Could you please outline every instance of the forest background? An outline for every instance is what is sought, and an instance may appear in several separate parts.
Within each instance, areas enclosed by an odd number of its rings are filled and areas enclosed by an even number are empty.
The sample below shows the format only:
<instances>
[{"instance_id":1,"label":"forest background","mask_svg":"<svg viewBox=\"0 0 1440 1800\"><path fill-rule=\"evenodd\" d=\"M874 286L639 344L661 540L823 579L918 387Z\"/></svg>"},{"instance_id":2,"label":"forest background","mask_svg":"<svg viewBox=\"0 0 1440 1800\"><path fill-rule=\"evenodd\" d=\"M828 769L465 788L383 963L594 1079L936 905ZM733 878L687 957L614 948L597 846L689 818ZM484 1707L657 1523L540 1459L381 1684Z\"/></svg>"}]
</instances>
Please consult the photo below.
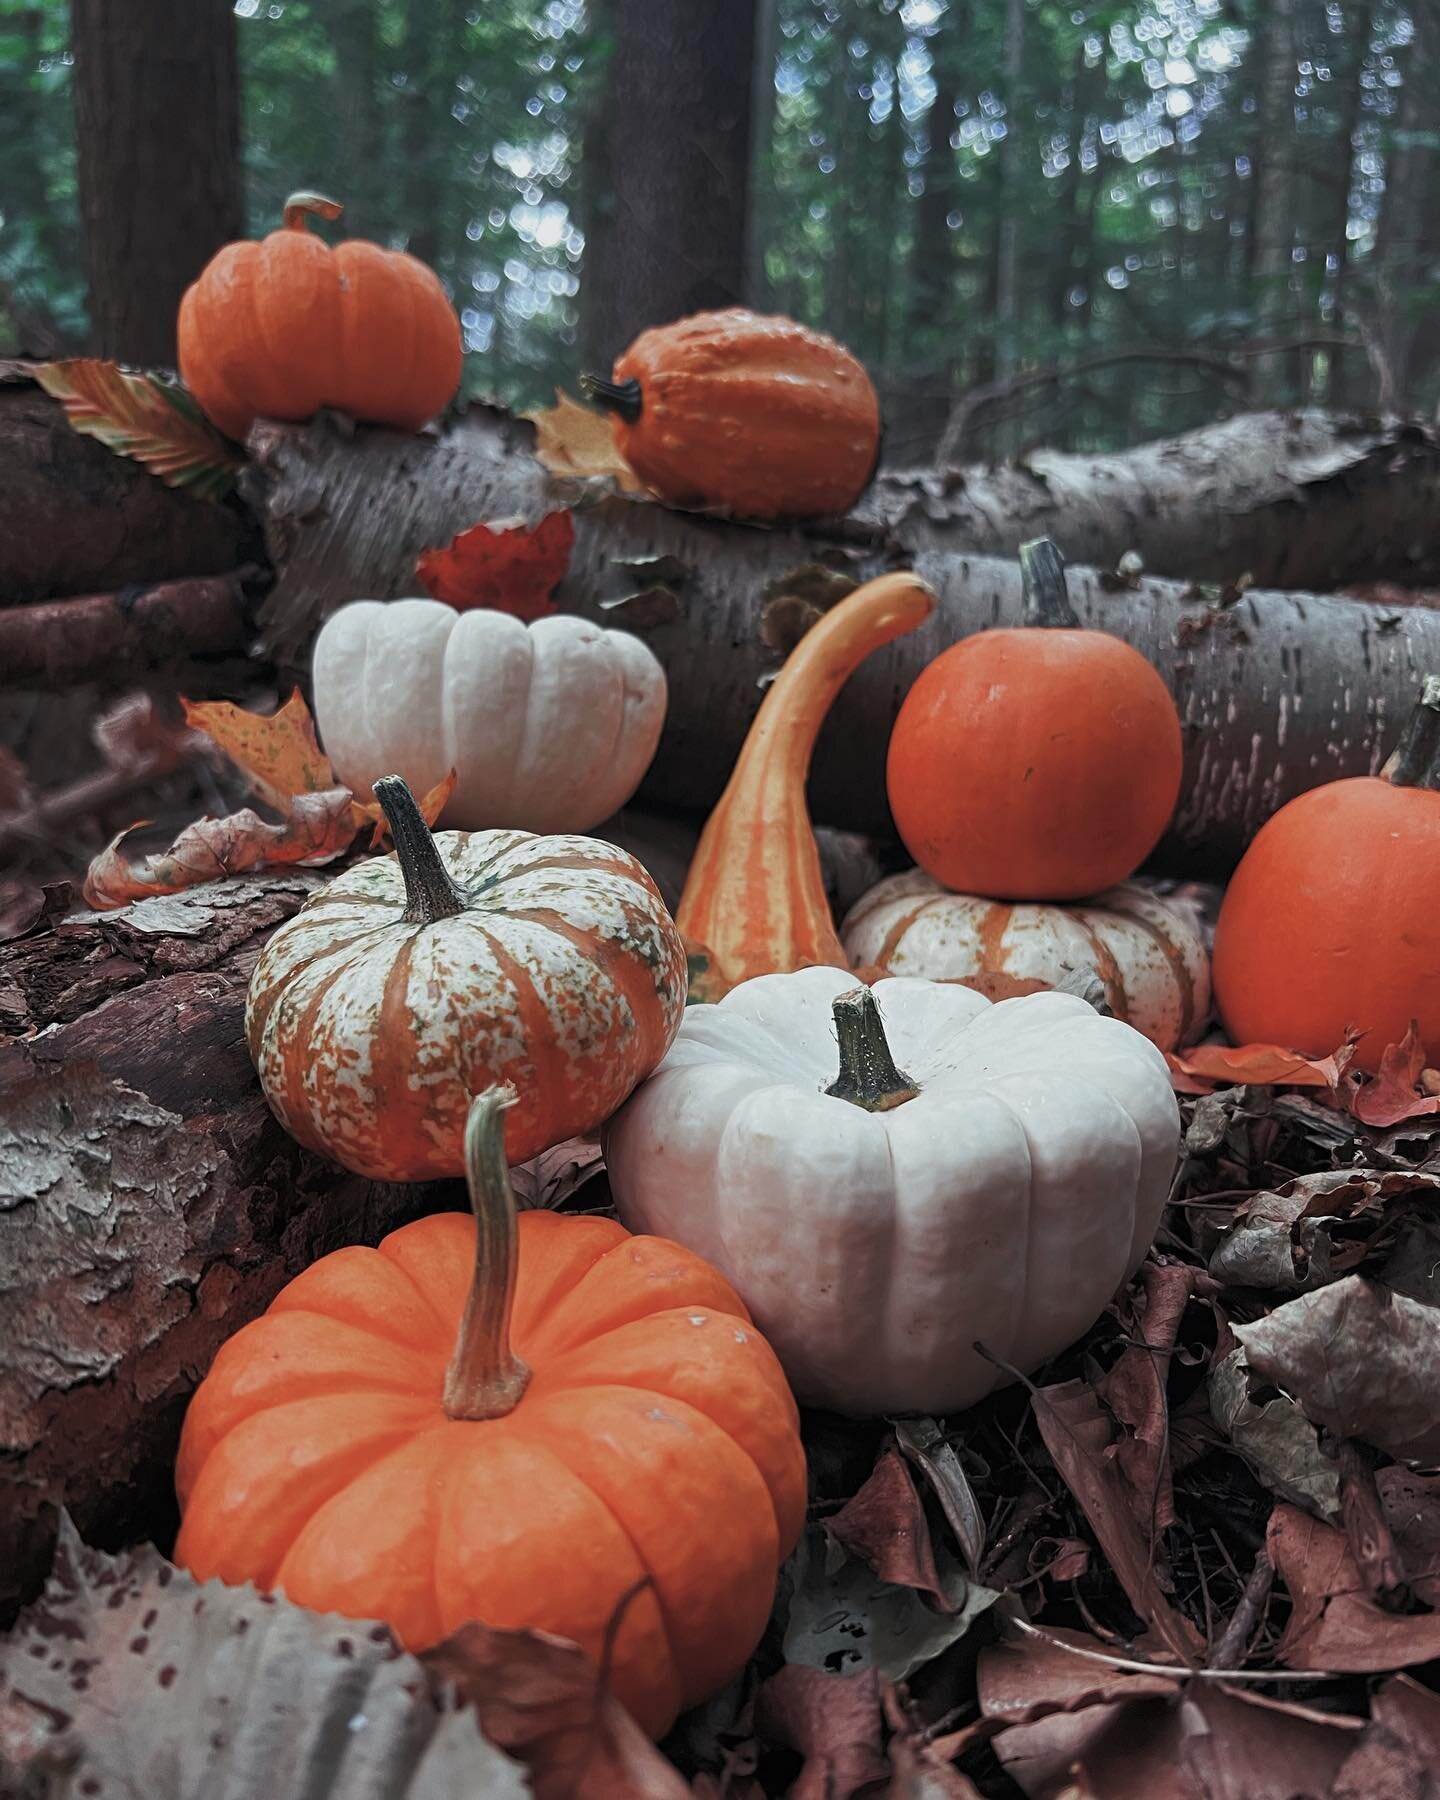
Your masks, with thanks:
<instances>
[{"instance_id":1,"label":"forest background","mask_svg":"<svg viewBox=\"0 0 1440 1800\"><path fill-rule=\"evenodd\" d=\"M468 394L534 406L585 366L606 366L643 325L735 299L825 327L860 354L881 388L891 464L1012 454L1032 443L1105 450L1260 405L1436 408L1440 375L1440 0L587 0L0 0L0 355L94 352L152 365L171 362L177 297L222 241L274 228L287 192L310 186L345 200L344 230L407 248L437 267L462 313Z\"/></svg>"}]
</instances>

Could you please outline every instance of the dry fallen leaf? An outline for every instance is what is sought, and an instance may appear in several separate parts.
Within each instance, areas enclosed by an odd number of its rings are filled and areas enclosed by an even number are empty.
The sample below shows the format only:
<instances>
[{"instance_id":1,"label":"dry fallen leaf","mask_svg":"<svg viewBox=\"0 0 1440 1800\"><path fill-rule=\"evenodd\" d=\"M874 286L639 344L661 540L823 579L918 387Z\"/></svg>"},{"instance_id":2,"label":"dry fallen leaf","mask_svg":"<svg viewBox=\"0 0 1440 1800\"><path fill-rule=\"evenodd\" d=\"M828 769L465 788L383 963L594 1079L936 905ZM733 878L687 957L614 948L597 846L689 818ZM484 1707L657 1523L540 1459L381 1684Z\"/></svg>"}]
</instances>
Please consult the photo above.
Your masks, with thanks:
<instances>
[{"instance_id":1,"label":"dry fallen leaf","mask_svg":"<svg viewBox=\"0 0 1440 1800\"><path fill-rule=\"evenodd\" d=\"M576 1191L605 1168L598 1137L575 1137L564 1140L525 1162L511 1167L510 1175L517 1208L556 1210Z\"/></svg>"},{"instance_id":2,"label":"dry fallen leaf","mask_svg":"<svg viewBox=\"0 0 1440 1800\"><path fill-rule=\"evenodd\" d=\"M1330 1522L1340 1518L1339 1476L1335 1462L1323 1454L1317 1430L1294 1399L1258 1383L1262 1396L1253 1398L1243 1351L1235 1349L1212 1364L1207 1389L1213 1418L1252 1471L1270 1491Z\"/></svg>"},{"instance_id":3,"label":"dry fallen leaf","mask_svg":"<svg viewBox=\"0 0 1440 1800\"><path fill-rule=\"evenodd\" d=\"M1182 1054L1166 1053L1172 1075L1206 1085L1178 1085L1184 1092L1203 1093L1215 1082L1242 1084L1336 1088L1353 1052L1353 1043L1348 1043L1326 1058L1311 1058L1273 1044L1234 1046L1212 1043L1195 1046Z\"/></svg>"},{"instance_id":4,"label":"dry fallen leaf","mask_svg":"<svg viewBox=\"0 0 1440 1800\"><path fill-rule=\"evenodd\" d=\"M900 1451L887 1445L863 1486L839 1511L824 1521L824 1530L841 1547L871 1568L882 1580L930 1594L942 1611L949 1611L949 1602L941 1585L925 1512Z\"/></svg>"},{"instance_id":5,"label":"dry fallen leaf","mask_svg":"<svg viewBox=\"0 0 1440 1800\"><path fill-rule=\"evenodd\" d=\"M1238 1206L1209 1258L1209 1273L1225 1284L1292 1293L1320 1287L1353 1270L1366 1255L1382 1227L1392 1227L1414 1207L1430 1207L1440 1189L1440 1175L1418 1171L1361 1168L1318 1172L1296 1178L1273 1191L1260 1191Z\"/></svg>"},{"instance_id":6,"label":"dry fallen leaf","mask_svg":"<svg viewBox=\"0 0 1440 1800\"><path fill-rule=\"evenodd\" d=\"M173 768L204 745L204 738L188 727L175 724L161 713L152 695L143 692L126 695L94 719L91 728L92 738L109 768L143 770L155 775Z\"/></svg>"},{"instance_id":7,"label":"dry fallen leaf","mask_svg":"<svg viewBox=\"0 0 1440 1800\"><path fill-rule=\"evenodd\" d=\"M200 497L217 498L230 491L243 460L206 419L187 389L149 373L123 371L112 362L81 358L35 365L30 373L51 396L61 401L73 430L95 438L113 452L138 462L171 487L183 487Z\"/></svg>"},{"instance_id":8,"label":"dry fallen leaf","mask_svg":"<svg viewBox=\"0 0 1440 1800\"><path fill-rule=\"evenodd\" d=\"M1421 1080L1426 1064L1426 1055L1416 1022L1412 1021L1403 1041L1385 1047L1378 1072L1373 1078L1365 1079L1357 1072L1347 1072L1341 1090L1351 1113L1363 1123L1382 1128L1393 1126L1412 1118L1440 1112L1440 1098L1421 1092Z\"/></svg>"},{"instance_id":9,"label":"dry fallen leaf","mask_svg":"<svg viewBox=\"0 0 1440 1800\"><path fill-rule=\"evenodd\" d=\"M1328 1800L1436 1800L1440 1792L1440 1696L1405 1675L1396 1675L1384 1683L1371 1699L1371 1720L1337 1776Z\"/></svg>"},{"instance_id":10,"label":"dry fallen leaf","mask_svg":"<svg viewBox=\"0 0 1440 1800\"><path fill-rule=\"evenodd\" d=\"M688 1800L689 1787L612 1694L576 1644L542 1632L501 1630L471 1622L422 1657L427 1667L473 1706L486 1739L525 1764L537 1800Z\"/></svg>"},{"instance_id":11,"label":"dry fallen leaf","mask_svg":"<svg viewBox=\"0 0 1440 1800\"><path fill-rule=\"evenodd\" d=\"M870 1783L884 1778L889 1769L882 1746L882 1718L879 1677L873 1668L849 1675L828 1673L794 1664L783 1667L761 1687L756 1703L756 1729L762 1737L785 1744L806 1759L799 1778L788 1791L792 1800L847 1800Z\"/></svg>"},{"instance_id":12,"label":"dry fallen leaf","mask_svg":"<svg viewBox=\"0 0 1440 1800\"><path fill-rule=\"evenodd\" d=\"M1360 1438L1395 1456L1425 1461L1440 1455L1440 1309L1425 1306L1356 1275L1285 1303L1252 1324L1232 1327L1251 1371L1293 1396L1311 1420L1340 1436Z\"/></svg>"},{"instance_id":13,"label":"dry fallen leaf","mask_svg":"<svg viewBox=\"0 0 1440 1800\"><path fill-rule=\"evenodd\" d=\"M1126 1298L1129 1313L1121 1312L1129 1347L1099 1383L1097 1392L1125 1430L1114 1453L1131 1492L1131 1505L1137 1521L1151 1536L1175 1523L1171 1478L1166 1377L1179 1328L1194 1282L1194 1270L1184 1263L1146 1260Z\"/></svg>"},{"instance_id":14,"label":"dry fallen leaf","mask_svg":"<svg viewBox=\"0 0 1440 1800\"><path fill-rule=\"evenodd\" d=\"M608 415L580 403L558 388L554 407L519 415L537 427L536 459L553 475L564 478L612 477L622 491L645 496L649 491L618 451Z\"/></svg>"},{"instance_id":15,"label":"dry fallen leaf","mask_svg":"<svg viewBox=\"0 0 1440 1800\"><path fill-rule=\"evenodd\" d=\"M254 714L230 702L192 702L182 697L186 723L208 735L229 759L247 775L258 794L282 811L289 811L295 796L331 790L337 785L329 760L320 748L308 707L298 687L276 713L266 716Z\"/></svg>"},{"instance_id":16,"label":"dry fallen leaf","mask_svg":"<svg viewBox=\"0 0 1440 1800\"><path fill-rule=\"evenodd\" d=\"M64 1517L49 1585L0 1647L0 1793L124 1797L262 1795L271 1800L521 1800L530 1791L523 1770L484 1737L473 1715L436 1698L422 1665L398 1650L385 1626L313 1613L249 1588L197 1583L148 1546L113 1558L85 1547Z\"/></svg>"},{"instance_id":17,"label":"dry fallen leaf","mask_svg":"<svg viewBox=\"0 0 1440 1800\"><path fill-rule=\"evenodd\" d=\"M1400 1613L1384 1610L1370 1594L1343 1533L1283 1503L1272 1512L1267 1534L1267 1553L1290 1594L1293 1610L1274 1655L1292 1667L1344 1673L1388 1672L1440 1657L1440 1612ZM1386 1519L1405 1563L1420 1565L1424 1555L1412 1553L1416 1527L1414 1505L1387 1483L1377 1482ZM1432 1599L1440 1598L1440 1589L1430 1588Z\"/></svg>"},{"instance_id":18,"label":"dry fallen leaf","mask_svg":"<svg viewBox=\"0 0 1440 1800\"><path fill-rule=\"evenodd\" d=\"M337 788L321 793L300 794L286 818L273 825L248 808L221 820L203 819L185 828L168 850L132 864L117 849L134 825L119 833L90 864L83 890L87 903L98 910L113 909L150 896L176 893L183 889L264 866L324 864L342 853L354 839L355 823L349 789Z\"/></svg>"},{"instance_id":19,"label":"dry fallen leaf","mask_svg":"<svg viewBox=\"0 0 1440 1800\"><path fill-rule=\"evenodd\" d=\"M435 826L456 785L457 771L452 768L450 772L416 801L420 811L428 826ZM352 803L352 814L373 824L370 848L379 849L389 842L389 825L377 801L363 803L355 799Z\"/></svg>"},{"instance_id":20,"label":"dry fallen leaf","mask_svg":"<svg viewBox=\"0 0 1440 1800\"><path fill-rule=\"evenodd\" d=\"M565 508L548 513L533 527L516 518L479 523L456 535L448 547L423 550L417 560L417 574L427 593L457 609L485 608L507 612L526 623L558 610L550 595L568 571L575 535L573 515Z\"/></svg>"},{"instance_id":21,"label":"dry fallen leaf","mask_svg":"<svg viewBox=\"0 0 1440 1800\"><path fill-rule=\"evenodd\" d=\"M1033 1390L1031 1404L1043 1441L1064 1482L1079 1505L1136 1613L1149 1624L1151 1637L1162 1643L1182 1663L1196 1660L1203 1646L1198 1632L1171 1604L1161 1578L1166 1565L1151 1532L1139 1525L1131 1506L1130 1487L1113 1457L1111 1421L1091 1387L1075 1380Z\"/></svg>"}]
</instances>

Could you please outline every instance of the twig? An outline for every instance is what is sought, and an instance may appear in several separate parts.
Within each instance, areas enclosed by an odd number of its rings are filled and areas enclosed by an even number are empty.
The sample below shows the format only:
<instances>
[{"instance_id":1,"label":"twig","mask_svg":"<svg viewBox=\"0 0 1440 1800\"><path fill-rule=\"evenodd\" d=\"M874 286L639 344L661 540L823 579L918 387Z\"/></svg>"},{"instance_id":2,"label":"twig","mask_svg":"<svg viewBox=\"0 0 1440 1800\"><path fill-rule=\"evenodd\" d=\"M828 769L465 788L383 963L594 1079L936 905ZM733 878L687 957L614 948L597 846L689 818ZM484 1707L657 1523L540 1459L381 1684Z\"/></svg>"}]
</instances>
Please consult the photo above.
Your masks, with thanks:
<instances>
[{"instance_id":1,"label":"twig","mask_svg":"<svg viewBox=\"0 0 1440 1800\"><path fill-rule=\"evenodd\" d=\"M183 766L189 758L164 752L135 763L94 773L34 801L26 808L0 817L0 852L7 852L20 843L49 840L55 829L90 813L102 812L119 800Z\"/></svg>"},{"instance_id":2,"label":"twig","mask_svg":"<svg viewBox=\"0 0 1440 1800\"><path fill-rule=\"evenodd\" d=\"M1214 1680L1226 1682L1254 1681L1260 1683L1305 1683L1327 1682L1347 1678L1330 1671L1260 1670L1243 1670L1211 1667L1197 1668L1180 1665L1169 1665L1118 1657L1071 1644L1019 1618L1011 1617L1005 1621L1006 1627L1082 1659L1124 1672L1169 1677L1180 1683L1191 1680Z\"/></svg>"},{"instance_id":3,"label":"twig","mask_svg":"<svg viewBox=\"0 0 1440 1800\"><path fill-rule=\"evenodd\" d=\"M1266 1549L1257 1552L1249 1577L1234 1610L1223 1631L1212 1647L1208 1660L1209 1670L1237 1671L1245 1662L1251 1641L1258 1627L1274 1581L1275 1571Z\"/></svg>"}]
</instances>

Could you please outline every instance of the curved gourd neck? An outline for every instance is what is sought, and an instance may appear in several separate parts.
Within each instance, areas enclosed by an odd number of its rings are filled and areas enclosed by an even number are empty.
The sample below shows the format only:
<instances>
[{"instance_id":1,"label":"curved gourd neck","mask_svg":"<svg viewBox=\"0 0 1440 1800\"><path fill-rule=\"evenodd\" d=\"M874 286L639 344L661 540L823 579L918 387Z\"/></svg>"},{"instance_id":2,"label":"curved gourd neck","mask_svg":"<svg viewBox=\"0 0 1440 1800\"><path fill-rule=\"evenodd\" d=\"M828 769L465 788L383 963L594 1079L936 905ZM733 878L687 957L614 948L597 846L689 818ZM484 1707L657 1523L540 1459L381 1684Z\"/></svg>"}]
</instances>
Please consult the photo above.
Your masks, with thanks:
<instances>
[{"instance_id":1,"label":"curved gourd neck","mask_svg":"<svg viewBox=\"0 0 1440 1800\"><path fill-rule=\"evenodd\" d=\"M488 1420L505 1416L517 1406L530 1379L530 1370L511 1348L510 1331L518 1264L518 1219L504 1151L503 1113L516 1097L509 1088L487 1090L472 1101L466 1123L464 1145L465 1170L476 1227L476 1245L471 1287L444 1387L443 1408L450 1420Z\"/></svg>"},{"instance_id":2,"label":"curved gourd neck","mask_svg":"<svg viewBox=\"0 0 1440 1800\"><path fill-rule=\"evenodd\" d=\"M397 775L377 778L373 790L390 829L396 855L405 883L407 903L402 917L405 923L428 925L466 910L467 896L445 867L435 841L406 782Z\"/></svg>"},{"instance_id":3,"label":"curved gourd neck","mask_svg":"<svg viewBox=\"0 0 1440 1800\"><path fill-rule=\"evenodd\" d=\"M1407 721L1395 750L1381 773L1392 785L1440 792L1440 675L1427 675L1424 679L1420 696Z\"/></svg>"}]
</instances>

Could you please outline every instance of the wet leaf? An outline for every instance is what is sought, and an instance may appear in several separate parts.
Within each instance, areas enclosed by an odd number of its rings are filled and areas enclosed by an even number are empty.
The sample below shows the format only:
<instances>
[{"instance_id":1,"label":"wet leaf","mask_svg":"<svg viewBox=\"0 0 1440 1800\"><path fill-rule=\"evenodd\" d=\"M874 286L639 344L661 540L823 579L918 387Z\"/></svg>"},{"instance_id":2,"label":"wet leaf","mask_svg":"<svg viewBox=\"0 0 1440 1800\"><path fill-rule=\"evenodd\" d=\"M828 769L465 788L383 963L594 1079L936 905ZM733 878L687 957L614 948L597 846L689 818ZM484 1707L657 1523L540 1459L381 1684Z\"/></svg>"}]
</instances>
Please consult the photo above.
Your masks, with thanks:
<instances>
[{"instance_id":1,"label":"wet leaf","mask_svg":"<svg viewBox=\"0 0 1440 1800\"><path fill-rule=\"evenodd\" d=\"M552 475L564 478L612 478L623 492L647 496L649 491L619 453L608 415L577 402L572 396L557 388L554 407L519 415L536 426L537 440L534 456Z\"/></svg>"},{"instance_id":2,"label":"wet leaf","mask_svg":"<svg viewBox=\"0 0 1440 1800\"><path fill-rule=\"evenodd\" d=\"M1242 1350L1236 1349L1216 1363L1208 1376L1212 1416L1252 1471L1268 1490L1330 1522L1340 1517L1338 1465L1323 1454L1317 1431L1295 1399L1256 1381L1261 1398L1251 1397L1252 1383Z\"/></svg>"},{"instance_id":3,"label":"wet leaf","mask_svg":"<svg viewBox=\"0 0 1440 1800\"><path fill-rule=\"evenodd\" d=\"M863 1562L884 1581L929 1593L941 1610L948 1610L948 1598L941 1587L925 1511L899 1451L886 1446L865 1484L842 1508L823 1523L827 1535L845 1551Z\"/></svg>"},{"instance_id":4,"label":"wet leaf","mask_svg":"<svg viewBox=\"0 0 1440 1800\"><path fill-rule=\"evenodd\" d=\"M543 1632L502 1630L471 1622L422 1657L426 1666L473 1707L485 1739L525 1764L538 1800L688 1800L689 1787L607 1688L578 1645Z\"/></svg>"},{"instance_id":5,"label":"wet leaf","mask_svg":"<svg viewBox=\"0 0 1440 1800\"><path fill-rule=\"evenodd\" d=\"M887 1584L813 1525L808 1527L782 1575L785 1660L839 1675L873 1667L890 1680L902 1680L962 1638L1003 1596L970 1580L959 1563L941 1546L935 1549L941 1588L950 1610L942 1613L929 1606L915 1588Z\"/></svg>"},{"instance_id":6,"label":"wet leaf","mask_svg":"<svg viewBox=\"0 0 1440 1800\"><path fill-rule=\"evenodd\" d=\"M104 360L82 358L35 365L30 373L46 392L61 402L73 429L98 440L113 452L140 463L169 486L185 488L199 497L217 499L230 491L243 460L205 418L186 388L147 372L128 372Z\"/></svg>"},{"instance_id":7,"label":"wet leaf","mask_svg":"<svg viewBox=\"0 0 1440 1800\"><path fill-rule=\"evenodd\" d=\"M176 893L186 888L267 866L318 865L331 861L348 848L356 832L349 789L299 795L286 819L272 825L249 808L221 820L203 819L185 828L168 850L131 864L118 849L134 825L119 833L90 864L83 890L87 903L98 910L113 909L150 896Z\"/></svg>"},{"instance_id":8,"label":"wet leaf","mask_svg":"<svg viewBox=\"0 0 1440 1800\"><path fill-rule=\"evenodd\" d=\"M1253 1373L1295 1397L1311 1420L1342 1437L1358 1437L1395 1456L1419 1459L1440 1456L1440 1413L1435 1400L1440 1388L1440 1311L1391 1292L1359 1276L1352 1276L1286 1303L1253 1324L1232 1327Z\"/></svg>"},{"instance_id":9,"label":"wet leaf","mask_svg":"<svg viewBox=\"0 0 1440 1800\"><path fill-rule=\"evenodd\" d=\"M767 1740L782 1743L805 1758L800 1777L788 1791L791 1800L847 1800L888 1773L888 1763L882 1749L882 1719L879 1676L873 1667L851 1674L826 1674L813 1667L789 1664L763 1684L756 1701L756 1730Z\"/></svg>"},{"instance_id":10,"label":"wet leaf","mask_svg":"<svg viewBox=\"0 0 1440 1800\"><path fill-rule=\"evenodd\" d=\"M533 527L518 518L481 522L457 534L448 547L423 550L417 560L417 574L427 593L459 610L482 607L507 612L527 623L558 610L551 594L568 570L575 537L573 514L565 508L548 513Z\"/></svg>"},{"instance_id":11,"label":"wet leaf","mask_svg":"<svg viewBox=\"0 0 1440 1800\"><path fill-rule=\"evenodd\" d=\"M1298 1178L1273 1191L1261 1191L1239 1205L1210 1257L1209 1272L1227 1284L1293 1293L1320 1287L1353 1269L1364 1257L1382 1225L1398 1221L1393 1217L1407 1204L1427 1205L1440 1191L1440 1175L1364 1168L1318 1172Z\"/></svg>"},{"instance_id":12,"label":"wet leaf","mask_svg":"<svg viewBox=\"0 0 1440 1800\"><path fill-rule=\"evenodd\" d=\"M320 748L309 709L297 685L289 699L272 715L256 715L230 702L192 702L182 697L186 723L209 736L224 754L245 773L258 794L282 811L289 811L295 796L336 789L336 780L328 758Z\"/></svg>"},{"instance_id":13,"label":"wet leaf","mask_svg":"<svg viewBox=\"0 0 1440 1800\"><path fill-rule=\"evenodd\" d=\"M385 1626L313 1613L247 1587L199 1584L147 1547L112 1558L84 1547L67 1518L62 1521L54 1568L45 1595L27 1610L0 1649L0 1792L131 1797L171 1795L261 1795L276 1800L518 1800L530 1791L522 1769L483 1737L473 1715L439 1703L420 1663L398 1650Z\"/></svg>"}]
</instances>

